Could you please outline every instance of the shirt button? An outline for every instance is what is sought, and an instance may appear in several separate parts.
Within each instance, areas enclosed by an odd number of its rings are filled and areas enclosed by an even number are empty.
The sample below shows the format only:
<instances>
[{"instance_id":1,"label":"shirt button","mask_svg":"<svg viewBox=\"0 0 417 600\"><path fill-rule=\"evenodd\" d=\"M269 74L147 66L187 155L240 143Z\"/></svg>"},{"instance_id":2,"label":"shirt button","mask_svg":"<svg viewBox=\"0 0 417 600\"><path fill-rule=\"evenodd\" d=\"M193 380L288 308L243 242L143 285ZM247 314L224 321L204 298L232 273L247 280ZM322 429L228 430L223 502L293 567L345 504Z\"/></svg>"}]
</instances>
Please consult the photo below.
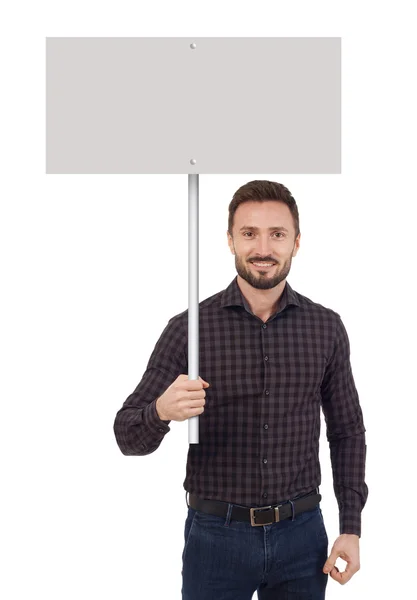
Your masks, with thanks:
<instances>
[{"instance_id":1,"label":"shirt button","mask_svg":"<svg viewBox=\"0 0 417 600\"><path fill-rule=\"evenodd\" d=\"M263 498L267 498L268 494L266 492L264 493L263 494Z\"/></svg>"},{"instance_id":2,"label":"shirt button","mask_svg":"<svg viewBox=\"0 0 417 600\"><path fill-rule=\"evenodd\" d=\"M267 463L267 459L265 457L263 460L264 465L265 464Z\"/></svg>"},{"instance_id":3,"label":"shirt button","mask_svg":"<svg viewBox=\"0 0 417 600\"><path fill-rule=\"evenodd\" d=\"M269 360L268 359L268 356L265 356L265 361Z\"/></svg>"},{"instance_id":4,"label":"shirt button","mask_svg":"<svg viewBox=\"0 0 417 600\"><path fill-rule=\"evenodd\" d=\"M265 329L267 326L266 324L263 324L262 327L263 328Z\"/></svg>"},{"instance_id":5,"label":"shirt button","mask_svg":"<svg viewBox=\"0 0 417 600\"><path fill-rule=\"evenodd\" d=\"M268 429L268 424L265 424L263 425L264 429Z\"/></svg>"},{"instance_id":6,"label":"shirt button","mask_svg":"<svg viewBox=\"0 0 417 600\"><path fill-rule=\"evenodd\" d=\"M160 432L164 432L164 429L162 428L158 428L159 433Z\"/></svg>"},{"instance_id":7,"label":"shirt button","mask_svg":"<svg viewBox=\"0 0 417 600\"><path fill-rule=\"evenodd\" d=\"M265 393L267 395L269 395L270 391L268 390L266 390Z\"/></svg>"}]
</instances>

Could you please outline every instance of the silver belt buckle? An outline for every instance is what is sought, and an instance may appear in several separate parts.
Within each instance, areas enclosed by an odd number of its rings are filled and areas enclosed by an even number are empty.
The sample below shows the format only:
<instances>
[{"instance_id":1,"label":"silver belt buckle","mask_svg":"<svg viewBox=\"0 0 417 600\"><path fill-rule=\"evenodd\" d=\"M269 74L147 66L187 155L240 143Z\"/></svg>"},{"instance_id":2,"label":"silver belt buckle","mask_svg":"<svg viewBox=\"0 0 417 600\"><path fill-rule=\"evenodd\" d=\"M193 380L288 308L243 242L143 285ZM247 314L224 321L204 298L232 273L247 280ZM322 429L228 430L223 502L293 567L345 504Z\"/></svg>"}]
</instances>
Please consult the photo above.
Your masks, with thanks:
<instances>
[{"instance_id":1,"label":"silver belt buckle","mask_svg":"<svg viewBox=\"0 0 417 600\"><path fill-rule=\"evenodd\" d=\"M267 509L272 508L272 505L262 507L250 508L250 513L251 525L254 526L258 526L267 525L271 524L275 522L279 522L279 509L282 505L281 503L281 505L274 507L275 519L275 521L273 521L266 523L257 523L255 522L256 516L254 513L255 511L259 511Z\"/></svg>"}]
</instances>

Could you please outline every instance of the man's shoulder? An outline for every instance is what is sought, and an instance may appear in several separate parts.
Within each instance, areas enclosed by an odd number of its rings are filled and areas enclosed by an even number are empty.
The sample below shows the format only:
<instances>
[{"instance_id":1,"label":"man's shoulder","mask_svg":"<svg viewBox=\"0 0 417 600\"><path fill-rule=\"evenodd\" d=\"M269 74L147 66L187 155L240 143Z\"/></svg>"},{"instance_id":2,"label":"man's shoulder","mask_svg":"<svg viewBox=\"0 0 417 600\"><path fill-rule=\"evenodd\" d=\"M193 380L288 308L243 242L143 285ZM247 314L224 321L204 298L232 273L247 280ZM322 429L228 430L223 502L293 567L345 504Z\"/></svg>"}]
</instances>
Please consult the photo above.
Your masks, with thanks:
<instances>
[{"instance_id":1,"label":"man's shoulder","mask_svg":"<svg viewBox=\"0 0 417 600\"><path fill-rule=\"evenodd\" d=\"M335 310L316 301L314 301L310 298L294 290L294 293L299 301L300 305L304 310L308 310L317 313L323 314L329 317L337 320L341 316Z\"/></svg>"},{"instance_id":2,"label":"man's shoulder","mask_svg":"<svg viewBox=\"0 0 417 600\"><path fill-rule=\"evenodd\" d=\"M217 308L219 305L225 291L226 290L222 290L199 302L199 308L201 312L201 310ZM188 319L188 314L189 308L187 308L183 311L173 316L170 320L174 324L177 322L181 322Z\"/></svg>"}]
</instances>

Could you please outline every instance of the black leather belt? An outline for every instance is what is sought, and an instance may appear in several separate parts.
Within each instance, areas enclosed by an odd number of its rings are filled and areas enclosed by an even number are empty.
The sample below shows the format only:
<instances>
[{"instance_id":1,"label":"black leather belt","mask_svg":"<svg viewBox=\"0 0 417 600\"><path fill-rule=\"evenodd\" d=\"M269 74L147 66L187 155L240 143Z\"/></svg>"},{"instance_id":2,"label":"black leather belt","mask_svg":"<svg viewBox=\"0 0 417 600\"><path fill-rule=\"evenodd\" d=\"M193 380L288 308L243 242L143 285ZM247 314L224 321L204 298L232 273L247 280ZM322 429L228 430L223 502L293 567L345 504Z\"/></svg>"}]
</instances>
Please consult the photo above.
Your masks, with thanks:
<instances>
[{"instance_id":1,"label":"black leather belt","mask_svg":"<svg viewBox=\"0 0 417 600\"><path fill-rule=\"evenodd\" d=\"M250 522L252 526L268 525L280 521L293 517L294 519L297 514L313 509L321 501L322 497L316 489L301 497L286 501L280 504L251 508L233 504L230 519L234 520ZM220 501L203 499L193 494L189 494L189 506L195 510L222 517L226 517L229 503Z\"/></svg>"}]
</instances>

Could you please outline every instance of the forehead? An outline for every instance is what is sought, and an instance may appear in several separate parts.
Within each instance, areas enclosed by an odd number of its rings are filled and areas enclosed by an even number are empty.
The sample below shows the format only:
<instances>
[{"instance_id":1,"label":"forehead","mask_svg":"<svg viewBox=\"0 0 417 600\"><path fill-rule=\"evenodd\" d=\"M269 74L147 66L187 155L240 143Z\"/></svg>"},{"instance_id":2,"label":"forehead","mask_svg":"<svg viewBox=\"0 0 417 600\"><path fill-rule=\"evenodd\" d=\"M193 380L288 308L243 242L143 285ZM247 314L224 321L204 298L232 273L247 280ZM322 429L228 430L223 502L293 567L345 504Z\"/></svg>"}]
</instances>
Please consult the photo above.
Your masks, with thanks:
<instances>
[{"instance_id":1,"label":"forehead","mask_svg":"<svg viewBox=\"0 0 417 600\"><path fill-rule=\"evenodd\" d=\"M269 228L271 225L276 226L284 225L285 226L293 226L292 221L292 216L289 208L285 203L278 201L253 202L249 201L239 205L235 213L235 224L240 226L242 224L263 228Z\"/></svg>"}]
</instances>

